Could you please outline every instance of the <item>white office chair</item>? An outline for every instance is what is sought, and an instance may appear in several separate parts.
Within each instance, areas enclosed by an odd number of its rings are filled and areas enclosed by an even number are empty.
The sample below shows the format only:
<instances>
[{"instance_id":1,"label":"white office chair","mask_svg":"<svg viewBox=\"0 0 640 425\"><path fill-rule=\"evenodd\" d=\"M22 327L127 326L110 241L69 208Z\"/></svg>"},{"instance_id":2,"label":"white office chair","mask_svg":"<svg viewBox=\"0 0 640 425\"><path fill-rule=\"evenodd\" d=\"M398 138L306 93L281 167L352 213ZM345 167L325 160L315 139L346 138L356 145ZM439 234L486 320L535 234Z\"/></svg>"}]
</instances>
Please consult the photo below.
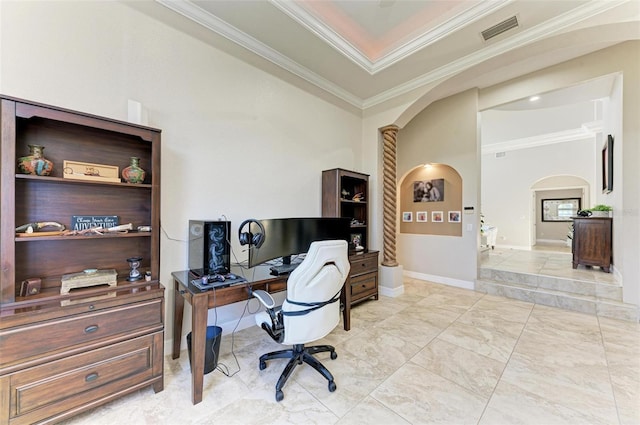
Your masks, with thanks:
<instances>
[{"instance_id":1,"label":"white office chair","mask_svg":"<svg viewBox=\"0 0 640 425\"><path fill-rule=\"evenodd\" d=\"M335 391L336 387L332 374L312 355L321 352L330 352L331 359L337 358L334 347L327 345L305 347L305 343L315 341L329 334L339 324L340 306L340 293L350 269L348 258L348 246L346 241L329 240L325 241L313 242L304 260L291 274L287 282L287 297L280 309L276 308L274 300L269 293L261 290L254 290L253 294L265 307L267 311L256 314L256 324L261 327L276 341L285 345L293 345L292 349L278 351L262 355L259 360L260 371L265 369L267 360L279 358L290 358L276 385L276 400L281 401L284 397L282 388L298 364L308 363L328 380L328 388L330 392Z\"/></svg>"}]
</instances>

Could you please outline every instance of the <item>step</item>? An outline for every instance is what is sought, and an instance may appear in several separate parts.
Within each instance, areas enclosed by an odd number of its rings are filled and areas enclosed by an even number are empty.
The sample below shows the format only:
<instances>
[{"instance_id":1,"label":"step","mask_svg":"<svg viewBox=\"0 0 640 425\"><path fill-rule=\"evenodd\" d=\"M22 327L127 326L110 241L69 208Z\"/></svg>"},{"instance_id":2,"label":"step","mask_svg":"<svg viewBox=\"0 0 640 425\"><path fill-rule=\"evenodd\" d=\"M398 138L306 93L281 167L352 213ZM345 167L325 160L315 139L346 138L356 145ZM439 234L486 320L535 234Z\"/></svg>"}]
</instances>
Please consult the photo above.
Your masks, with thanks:
<instances>
[{"instance_id":1,"label":"step","mask_svg":"<svg viewBox=\"0 0 640 425\"><path fill-rule=\"evenodd\" d=\"M634 305L590 295L584 295L531 286L527 284L504 282L482 279L477 279L475 286L475 290L486 293L558 308L622 320L638 322L640 318L638 308Z\"/></svg>"},{"instance_id":2,"label":"step","mask_svg":"<svg viewBox=\"0 0 640 425\"><path fill-rule=\"evenodd\" d=\"M622 286L618 284L602 282L597 282L575 278L567 278L538 274L518 272L501 269L487 268L480 268L480 279L507 284L511 284L532 289L538 289L585 296L590 296L599 299L604 299L618 302L622 302Z\"/></svg>"}]
</instances>

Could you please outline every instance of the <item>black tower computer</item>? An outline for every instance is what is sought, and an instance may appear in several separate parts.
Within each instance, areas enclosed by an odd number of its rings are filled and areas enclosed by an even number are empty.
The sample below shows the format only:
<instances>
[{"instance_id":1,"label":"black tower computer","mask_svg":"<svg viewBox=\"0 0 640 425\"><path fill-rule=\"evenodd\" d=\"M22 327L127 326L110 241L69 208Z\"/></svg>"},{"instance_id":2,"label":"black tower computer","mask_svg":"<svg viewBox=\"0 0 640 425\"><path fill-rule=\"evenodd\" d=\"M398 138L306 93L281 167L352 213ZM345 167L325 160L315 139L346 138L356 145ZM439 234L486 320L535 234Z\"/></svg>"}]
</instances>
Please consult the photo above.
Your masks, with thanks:
<instances>
[{"instance_id":1,"label":"black tower computer","mask_svg":"<svg viewBox=\"0 0 640 425\"><path fill-rule=\"evenodd\" d=\"M189 268L192 273L198 277L205 275L222 274L226 274L230 272L230 243L229 239L230 235L231 225L231 221L213 221L189 220L189 250L188 254Z\"/></svg>"}]
</instances>

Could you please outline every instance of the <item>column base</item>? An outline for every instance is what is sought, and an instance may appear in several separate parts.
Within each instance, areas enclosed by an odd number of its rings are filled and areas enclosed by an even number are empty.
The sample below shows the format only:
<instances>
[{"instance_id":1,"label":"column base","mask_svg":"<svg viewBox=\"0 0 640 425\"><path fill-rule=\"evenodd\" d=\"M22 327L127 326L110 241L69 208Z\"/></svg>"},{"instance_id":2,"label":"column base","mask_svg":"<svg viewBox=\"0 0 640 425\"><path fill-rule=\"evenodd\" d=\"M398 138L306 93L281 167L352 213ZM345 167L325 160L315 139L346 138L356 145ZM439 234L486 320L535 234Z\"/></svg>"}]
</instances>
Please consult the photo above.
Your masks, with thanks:
<instances>
[{"instance_id":1,"label":"column base","mask_svg":"<svg viewBox=\"0 0 640 425\"><path fill-rule=\"evenodd\" d=\"M392 297L396 297L404 293L403 276L403 267L399 265L394 267L384 266L380 266L379 273L379 293L382 295Z\"/></svg>"}]
</instances>

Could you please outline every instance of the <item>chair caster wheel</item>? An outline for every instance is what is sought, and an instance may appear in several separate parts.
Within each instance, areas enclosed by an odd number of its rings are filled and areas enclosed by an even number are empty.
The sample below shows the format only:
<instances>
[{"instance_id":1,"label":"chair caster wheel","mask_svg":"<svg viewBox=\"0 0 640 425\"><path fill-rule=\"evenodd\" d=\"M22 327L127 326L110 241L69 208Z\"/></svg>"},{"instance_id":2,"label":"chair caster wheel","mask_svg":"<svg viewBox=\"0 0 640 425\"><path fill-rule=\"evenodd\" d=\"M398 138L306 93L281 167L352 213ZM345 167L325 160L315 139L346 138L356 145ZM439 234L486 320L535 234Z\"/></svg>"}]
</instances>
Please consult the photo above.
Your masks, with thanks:
<instances>
[{"instance_id":1,"label":"chair caster wheel","mask_svg":"<svg viewBox=\"0 0 640 425\"><path fill-rule=\"evenodd\" d=\"M333 361L334 360L337 358L337 353L334 351L332 351L330 355L330 357Z\"/></svg>"},{"instance_id":2,"label":"chair caster wheel","mask_svg":"<svg viewBox=\"0 0 640 425\"><path fill-rule=\"evenodd\" d=\"M265 369L267 365L266 366L266 362L262 361L260 361L259 364L259 368L260 370L264 370Z\"/></svg>"},{"instance_id":3,"label":"chair caster wheel","mask_svg":"<svg viewBox=\"0 0 640 425\"><path fill-rule=\"evenodd\" d=\"M279 390L277 390L275 396L277 402L279 402L283 400L284 396L283 391Z\"/></svg>"},{"instance_id":4,"label":"chair caster wheel","mask_svg":"<svg viewBox=\"0 0 640 425\"><path fill-rule=\"evenodd\" d=\"M330 392L334 392L336 389L337 388L335 383L334 381L330 381L328 385L328 388Z\"/></svg>"}]
</instances>

